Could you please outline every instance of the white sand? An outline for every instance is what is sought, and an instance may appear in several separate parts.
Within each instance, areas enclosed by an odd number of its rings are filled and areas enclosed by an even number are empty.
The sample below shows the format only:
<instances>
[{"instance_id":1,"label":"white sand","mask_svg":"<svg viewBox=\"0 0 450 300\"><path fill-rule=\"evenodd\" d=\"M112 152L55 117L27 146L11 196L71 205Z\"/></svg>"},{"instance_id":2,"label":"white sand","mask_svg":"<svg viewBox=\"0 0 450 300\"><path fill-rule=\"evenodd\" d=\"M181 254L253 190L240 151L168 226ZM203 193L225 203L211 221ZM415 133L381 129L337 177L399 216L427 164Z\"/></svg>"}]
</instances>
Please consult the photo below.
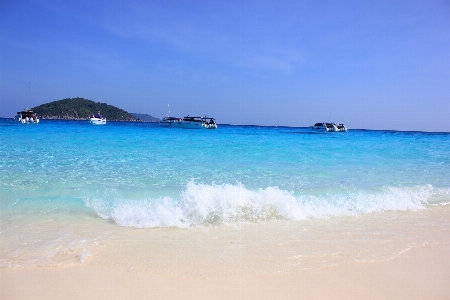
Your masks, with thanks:
<instances>
[{"instance_id":1,"label":"white sand","mask_svg":"<svg viewBox=\"0 0 450 300\"><path fill-rule=\"evenodd\" d=\"M0 299L450 299L450 246L446 244L415 248L390 261L379 262L347 263L333 267L324 267L308 270L301 270L287 274L274 275L214 278L216 279L174 277L139 274L123 270L118 267L100 267L89 264L73 267L58 268L4 269L0 271Z\"/></svg>"}]
</instances>

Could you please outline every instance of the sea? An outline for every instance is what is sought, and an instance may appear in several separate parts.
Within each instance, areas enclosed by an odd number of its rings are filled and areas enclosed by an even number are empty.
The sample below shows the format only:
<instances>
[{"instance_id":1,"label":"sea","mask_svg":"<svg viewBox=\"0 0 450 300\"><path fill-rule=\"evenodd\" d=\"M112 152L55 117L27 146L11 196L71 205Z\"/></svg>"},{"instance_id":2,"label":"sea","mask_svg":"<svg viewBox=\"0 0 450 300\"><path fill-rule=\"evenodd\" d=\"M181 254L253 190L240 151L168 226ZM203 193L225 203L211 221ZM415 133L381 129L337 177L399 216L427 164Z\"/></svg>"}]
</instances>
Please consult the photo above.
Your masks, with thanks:
<instances>
[{"instance_id":1,"label":"sea","mask_svg":"<svg viewBox=\"0 0 450 300\"><path fill-rule=\"evenodd\" d=\"M285 273L349 263L360 263L391 260L414 248L450 243L450 133L379 131L350 129L345 133L313 133L308 128L219 125L218 130L195 130L161 127L156 123L112 122L99 126L80 121L43 120L38 124L21 124L10 119L0 119L0 268L66 267L84 265L117 268L124 271L158 275L205 277Z\"/></svg>"}]
</instances>

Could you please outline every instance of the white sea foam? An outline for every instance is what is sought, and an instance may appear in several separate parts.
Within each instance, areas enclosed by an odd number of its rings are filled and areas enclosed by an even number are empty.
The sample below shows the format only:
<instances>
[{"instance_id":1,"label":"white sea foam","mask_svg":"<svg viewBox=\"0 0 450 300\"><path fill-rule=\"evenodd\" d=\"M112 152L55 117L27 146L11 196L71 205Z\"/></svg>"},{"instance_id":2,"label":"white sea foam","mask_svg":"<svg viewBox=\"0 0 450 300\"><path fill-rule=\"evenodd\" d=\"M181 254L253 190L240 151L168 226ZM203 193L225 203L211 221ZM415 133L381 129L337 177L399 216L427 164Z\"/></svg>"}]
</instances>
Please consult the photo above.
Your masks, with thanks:
<instances>
[{"instance_id":1,"label":"white sea foam","mask_svg":"<svg viewBox=\"0 0 450 300\"><path fill-rule=\"evenodd\" d=\"M335 216L356 215L375 212L416 210L424 208L433 196L443 193L431 185L423 185L411 187L385 187L372 191L351 191L346 193L336 194L295 195L291 192L274 187L256 190L249 190L239 183L234 185L230 184L217 185L198 184L190 181L178 199L164 197L159 199L133 200L122 199L117 196L113 199L108 199L92 197L85 197L85 204L91 208L102 218L112 220L120 226L143 228L156 227L182 227L199 226L226 223L253 222L262 222L273 219L303 220L310 218L322 219Z\"/></svg>"}]
</instances>

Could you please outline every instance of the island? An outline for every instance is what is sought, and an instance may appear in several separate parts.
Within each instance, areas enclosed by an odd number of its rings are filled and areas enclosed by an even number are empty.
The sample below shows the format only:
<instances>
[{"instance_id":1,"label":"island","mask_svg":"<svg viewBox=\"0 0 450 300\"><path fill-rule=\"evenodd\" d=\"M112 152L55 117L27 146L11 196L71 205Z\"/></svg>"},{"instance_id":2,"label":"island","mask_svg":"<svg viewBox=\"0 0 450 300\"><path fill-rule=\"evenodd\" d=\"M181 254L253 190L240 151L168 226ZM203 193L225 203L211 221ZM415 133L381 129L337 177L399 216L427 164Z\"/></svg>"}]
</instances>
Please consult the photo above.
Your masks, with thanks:
<instances>
[{"instance_id":1,"label":"island","mask_svg":"<svg viewBox=\"0 0 450 300\"><path fill-rule=\"evenodd\" d=\"M158 119L146 114L133 114L121 109L106 103L97 102L83 98L78 97L76 98L68 98L51 102L34 107L31 110L35 112L39 119L62 120L88 120L90 116L99 112L110 121L118 121L141 122L143 121L158 122ZM145 116L145 120L140 118L140 116Z\"/></svg>"}]
</instances>

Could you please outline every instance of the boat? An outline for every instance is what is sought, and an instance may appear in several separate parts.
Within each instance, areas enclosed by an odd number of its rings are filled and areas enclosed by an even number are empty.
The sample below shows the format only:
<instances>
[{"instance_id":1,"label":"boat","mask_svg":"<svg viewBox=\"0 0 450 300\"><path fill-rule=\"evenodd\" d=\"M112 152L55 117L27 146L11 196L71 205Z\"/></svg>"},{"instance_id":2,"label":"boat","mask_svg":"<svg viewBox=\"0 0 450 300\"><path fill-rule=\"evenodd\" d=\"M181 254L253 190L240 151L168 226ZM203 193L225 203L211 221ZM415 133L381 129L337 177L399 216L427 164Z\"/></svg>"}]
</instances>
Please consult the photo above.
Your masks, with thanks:
<instances>
[{"instance_id":1,"label":"boat","mask_svg":"<svg viewBox=\"0 0 450 300\"><path fill-rule=\"evenodd\" d=\"M192 117L188 115L181 120L180 124L182 128L193 129L217 129L218 127L216 123L214 118L210 118L205 115L204 117Z\"/></svg>"},{"instance_id":2,"label":"boat","mask_svg":"<svg viewBox=\"0 0 450 300\"><path fill-rule=\"evenodd\" d=\"M334 132L338 131L336 126L332 123L327 123L323 122L321 123L315 123L314 126L310 126L311 130L321 132Z\"/></svg>"},{"instance_id":3,"label":"boat","mask_svg":"<svg viewBox=\"0 0 450 300\"><path fill-rule=\"evenodd\" d=\"M99 113L92 115L94 116L89 117L89 120L91 124L99 125L103 125L106 124L106 118L103 116L102 116L100 112Z\"/></svg>"},{"instance_id":4,"label":"boat","mask_svg":"<svg viewBox=\"0 0 450 300\"><path fill-rule=\"evenodd\" d=\"M321 123L315 123L315 125L310 127L312 129L311 130L319 132L347 132L347 129L344 124L328 123L323 122Z\"/></svg>"},{"instance_id":5,"label":"boat","mask_svg":"<svg viewBox=\"0 0 450 300\"><path fill-rule=\"evenodd\" d=\"M200 117L194 117L188 116L182 118L166 116L158 123L162 126L182 128L189 129L217 129L218 127L216 123L214 118L206 117L208 116Z\"/></svg>"},{"instance_id":6,"label":"boat","mask_svg":"<svg viewBox=\"0 0 450 300\"><path fill-rule=\"evenodd\" d=\"M35 124L39 123L39 119L34 111L30 110L27 108L19 112L17 112L17 115L13 118L17 121L22 123L23 124Z\"/></svg>"},{"instance_id":7,"label":"boat","mask_svg":"<svg viewBox=\"0 0 450 300\"><path fill-rule=\"evenodd\" d=\"M182 118L166 116L159 122L159 125L164 126L177 127L181 127L181 124Z\"/></svg>"},{"instance_id":8,"label":"boat","mask_svg":"<svg viewBox=\"0 0 450 300\"><path fill-rule=\"evenodd\" d=\"M209 118L205 116L206 117L202 118L205 122L205 127L206 125L207 129L217 129L218 127L216 123L214 118Z\"/></svg>"},{"instance_id":9,"label":"boat","mask_svg":"<svg viewBox=\"0 0 450 300\"><path fill-rule=\"evenodd\" d=\"M342 124L335 124L336 128L337 126L337 131L340 132L347 132L348 130L345 125L341 123Z\"/></svg>"}]
</instances>

